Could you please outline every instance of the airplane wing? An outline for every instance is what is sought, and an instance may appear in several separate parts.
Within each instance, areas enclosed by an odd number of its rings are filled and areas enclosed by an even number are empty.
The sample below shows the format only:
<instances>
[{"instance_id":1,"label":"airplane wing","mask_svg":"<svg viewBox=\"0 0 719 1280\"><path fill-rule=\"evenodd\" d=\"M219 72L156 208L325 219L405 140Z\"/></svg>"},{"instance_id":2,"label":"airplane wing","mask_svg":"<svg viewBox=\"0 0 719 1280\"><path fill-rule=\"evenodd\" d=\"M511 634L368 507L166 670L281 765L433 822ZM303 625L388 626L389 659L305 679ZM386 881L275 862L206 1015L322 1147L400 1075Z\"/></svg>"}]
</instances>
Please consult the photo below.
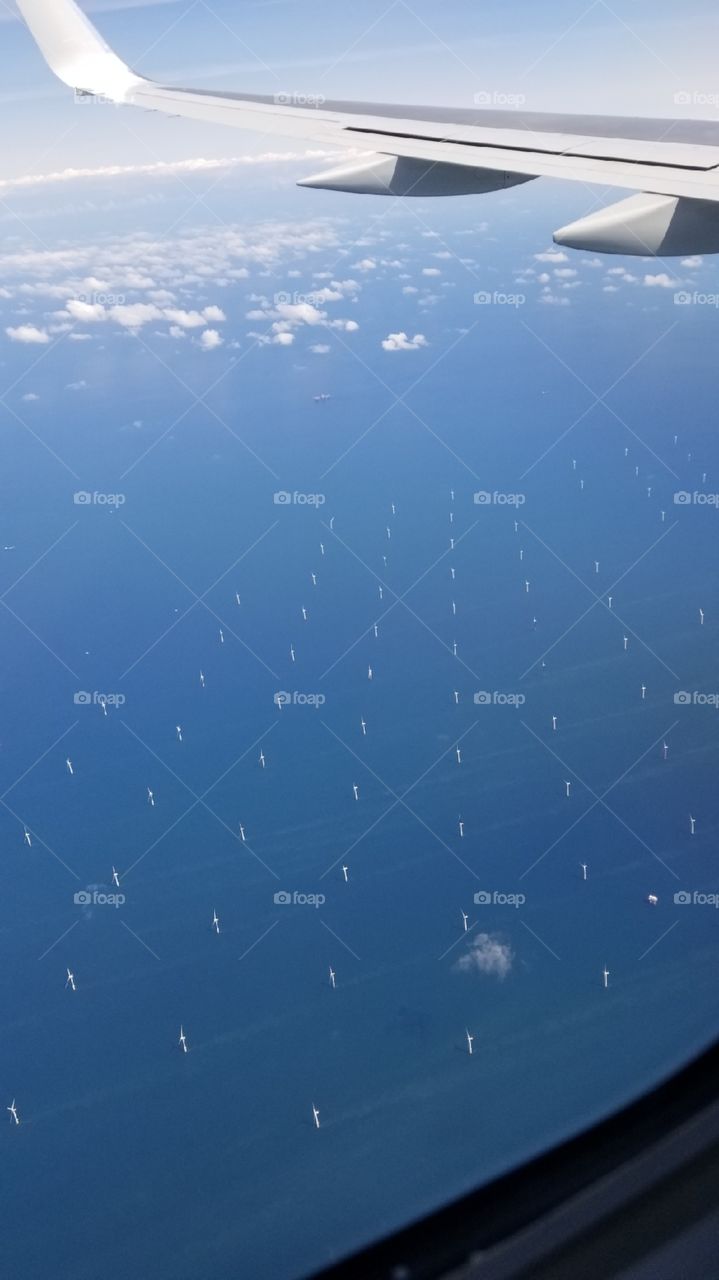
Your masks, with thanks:
<instances>
[{"instance_id":1,"label":"airplane wing","mask_svg":"<svg viewBox=\"0 0 719 1280\"><path fill-rule=\"evenodd\" d=\"M620 187L638 193L555 232L557 244L591 251L656 256L719 252L719 122L522 113L514 110L456 109L333 101L311 96L231 94L162 85L135 74L108 46L74 0L16 0L21 13L53 72L78 93L94 95L122 104L273 135L296 138L370 154L302 181L302 186L399 197L481 194L543 177Z\"/></svg>"}]
</instances>

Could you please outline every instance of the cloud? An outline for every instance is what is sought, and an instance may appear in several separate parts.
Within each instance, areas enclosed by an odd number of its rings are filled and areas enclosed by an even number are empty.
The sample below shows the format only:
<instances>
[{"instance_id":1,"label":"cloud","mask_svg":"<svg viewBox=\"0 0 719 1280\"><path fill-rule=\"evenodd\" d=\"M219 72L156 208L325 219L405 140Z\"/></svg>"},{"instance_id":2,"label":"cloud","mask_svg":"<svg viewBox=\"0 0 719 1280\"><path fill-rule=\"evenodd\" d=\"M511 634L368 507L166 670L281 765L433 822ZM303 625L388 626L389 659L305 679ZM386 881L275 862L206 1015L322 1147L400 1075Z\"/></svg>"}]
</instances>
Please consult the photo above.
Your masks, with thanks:
<instances>
[{"instance_id":1,"label":"cloud","mask_svg":"<svg viewBox=\"0 0 719 1280\"><path fill-rule=\"evenodd\" d=\"M88 385L84 379L72 382L66 385L65 389L71 391L78 391L86 389Z\"/></svg>"},{"instance_id":2,"label":"cloud","mask_svg":"<svg viewBox=\"0 0 719 1280\"><path fill-rule=\"evenodd\" d=\"M22 395L22 400L25 402L31 402L38 401L40 397L38 394L31 392Z\"/></svg>"},{"instance_id":3,"label":"cloud","mask_svg":"<svg viewBox=\"0 0 719 1280\"><path fill-rule=\"evenodd\" d=\"M538 253L534 255L535 260L542 262L557 263L569 261L568 255L562 251L558 250L550 250L542 253Z\"/></svg>"},{"instance_id":4,"label":"cloud","mask_svg":"<svg viewBox=\"0 0 719 1280\"><path fill-rule=\"evenodd\" d=\"M679 282L665 273L660 273L656 275L647 274L644 278L644 285L648 287L657 287L671 289L676 288Z\"/></svg>"},{"instance_id":5,"label":"cloud","mask_svg":"<svg viewBox=\"0 0 719 1280\"><path fill-rule=\"evenodd\" d=\"M309 349L313 354L320 355L325 355L329 353L331 349L328 344L312 344Z\"/></svg>"},{"instance_id":6,"label":"cloud","mask_svg":"<svg viewBox=\"0 0 719 1280\"><path fill-rule=\"evenodd\" d=\"M701 256L693 255L681 260L681 266L690 269L697 269L703 265L703 260Z\"/></svg>"},{"instance_id":7,"label":"cloud","mask_svg":"<svg viewBox=\"0 0 719 1280\"><path fill-rule=\"evenodd\" d=\"M0 180L0 190L20 189L88 180L104 180L117 177L172 177L179 174L192 174L235 169L245 166L279 165L288 163L345 158L347 151L337 152L313 149L302 152L269 152L222 158L209 158L199 157L173 161L160 161L145 164L104 166L95 168L68 168L43 174L28 174Z\"/></svg>"},{"instance_id":8,"label":"cloud","mask_svg":"<svg viewBox=\"0 0 719 1280\"><path fill-rule=\"evenodd\" d=\"M223 345L224 340L217 330L207 329L200 335L199 344L202 350L207 351L216 349Z\"/></svg>"},{"instance_id":9,"label":"cloud","mask_svg":"<svg viewBox=\"0 0 719 1280\"><path fill-rule=\"evenodd\" d=\"M477 972L503 980L510 972L514 958L512 950L509 944L501 942L497 936L482 932L474 937L467 950L458 960L454 968L461 972Z\"/></svg>"},{"instance_id":10,"label":"cloud","mask_svg":"<svg viewBox=\"0 0 719 1280\"><path fill-rule=\"evenodd\" d=\"M382 341L382 346L384 350L392 352L416 350L429 344L423 334L415 334L413 338L409 338L403 330L399 332L389 334L387 338Z\"/></svg>"},{"instance_id":11,"label":"cloud","mask_svg":"<svg viewBox=\"0 0 719 1280\"><path fill-rule=\"evenodd\" d=\"M203 312L169 308L164 313L166 318L174 325L188 329L201 327L207 322L223 322L227 319L220 307L213 306L204 307Z\"/></svg>"},{"instance_id":12,"label":"cloud","mask_svg":"<svg viewBox=\"0 0 719 1280\"><path fill-rule=\"evenodd\" d=\"M440 269L433 267L426 267L422 269L422 275L426 277L437 277L441 275Z\"/></svg>"},{"instance_id":13,"label":"cloud","mask_svg":"<svg viewBox=\"0 0 719 1280\"><path fill-rule=\"evenodd\" d=\"M50 342L50 337L46 330L39 328L32 324L23 324L16 327L7 327L5 331L8 336L12 341L25 344L46 344Z\"/></svg>"}]
</instances>

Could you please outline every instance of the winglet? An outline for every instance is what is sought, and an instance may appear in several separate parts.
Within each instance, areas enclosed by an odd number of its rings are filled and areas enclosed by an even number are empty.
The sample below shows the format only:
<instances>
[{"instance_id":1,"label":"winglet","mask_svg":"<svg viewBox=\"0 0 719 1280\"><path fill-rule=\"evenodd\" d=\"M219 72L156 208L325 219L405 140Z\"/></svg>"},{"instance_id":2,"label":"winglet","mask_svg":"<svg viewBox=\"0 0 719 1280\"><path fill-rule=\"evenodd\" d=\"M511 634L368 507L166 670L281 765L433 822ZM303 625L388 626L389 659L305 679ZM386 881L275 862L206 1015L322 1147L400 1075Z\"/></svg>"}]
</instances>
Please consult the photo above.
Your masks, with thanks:
<instances>
[{"instance_id":1,"label":"winglet","mask_svg":"<svg viewBox=\"0 0 719 1280\"><path fill-rule=\"evenodd\" d=\"M51 69L64 83L77 90L102 96L118 102L126 101L133 89L144 83L108 46L74 0L17 0L19 10Z\"/></svg>"}]
</instances>

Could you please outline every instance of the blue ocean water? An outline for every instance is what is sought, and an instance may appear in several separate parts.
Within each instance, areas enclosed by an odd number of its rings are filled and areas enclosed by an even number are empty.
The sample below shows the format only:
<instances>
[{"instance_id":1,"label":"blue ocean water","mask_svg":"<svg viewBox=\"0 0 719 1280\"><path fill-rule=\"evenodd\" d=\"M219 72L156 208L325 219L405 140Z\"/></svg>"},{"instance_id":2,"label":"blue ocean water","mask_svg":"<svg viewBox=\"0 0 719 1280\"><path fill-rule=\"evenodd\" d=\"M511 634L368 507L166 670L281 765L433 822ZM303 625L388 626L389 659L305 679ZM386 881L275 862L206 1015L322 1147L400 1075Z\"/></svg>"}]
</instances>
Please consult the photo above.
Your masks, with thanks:
<instances>
[{"instance_id":1,"label":"blue ocean water","mask_svg":"<svg viewBox=\"0 0 719 1280\"><path fill-rule=\"evenodd\" d=\"M716 1034L716 910L673 902L677 891L717 893L716 707L674 703L677 690L716 692L716 504L673 502L676 490L714 494L719 476L708 316L639 309L619 324L594 307L525 309L480 316L463 293L455 347L388 358L378 346L400 304L382 287L363 302L359 360L341 344L321 363L294 349L250 352L195 406L219 371L198 350L173 351L169 371L134 339L92 351L65 349L44 361L33 435L6 415L0 534L1 627L0 816L5 874L0 916L3 1107L16 1098L22 1126L0 1125L5 1187L4 1271L20 1280L150 1277L297 1277L469 1189L622 1104L687 1059ZM112 867L119 869L121 906L75 904L76 892L113 893ZM278 690L323 697L322 705L275 705ZM73 502L76 491L123 495L122 505ZM473 901L485 891L525 895L521 906ZM277 892L322 895L321 905L275 903ZM78 704L77 692L121 695L120 705ZM478 691L513 695L520 705L475 703ZM478 492L522 495L521 504L473 501ZM29 357L12 351L5 380L21 376ZM604 405L592 396L623 377ZM82 394L62 389L87 377Z\"/></svg>"}]
</instances>

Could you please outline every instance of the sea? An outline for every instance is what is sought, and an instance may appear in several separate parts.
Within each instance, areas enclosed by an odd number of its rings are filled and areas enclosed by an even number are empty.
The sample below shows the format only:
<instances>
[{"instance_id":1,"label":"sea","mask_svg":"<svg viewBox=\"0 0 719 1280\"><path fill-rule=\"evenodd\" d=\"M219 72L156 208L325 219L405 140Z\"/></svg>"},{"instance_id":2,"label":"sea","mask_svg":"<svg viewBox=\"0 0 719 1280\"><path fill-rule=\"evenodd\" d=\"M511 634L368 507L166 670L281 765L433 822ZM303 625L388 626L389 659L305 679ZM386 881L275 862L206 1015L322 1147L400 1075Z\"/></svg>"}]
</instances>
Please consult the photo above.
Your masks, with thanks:
<instances>
[{"instance_id":1,"label":"sea","mask_svg":"<svg viewBox=\"0 0 719 1280\"><path fill-rule=\"evenodd\" d=\"M589 285L566 305L543 305L528 285L524 304L472 302L473 288L509 288L512 276L481 271L500 250L464 235L480 266L443 265L455 288L419 315L386 273L362 291L358 335L327 333L328 357L308 354L309 326L289 348L252 344L244 282L221 299L241 346L219 352L126 333L41 351L4 348L3 468L0 478L0 701L0 1116L4 1216L2 1273L14 1279L297 1280L504 1172L631 1101L701 1051L717 1035L718 634L715 313L673 303L669 289L638 284L621 302ZM427 347L388 353L380 344L394 330L427 335ZM437 234L468 226L470 204L458 214L422 211ZM280 266L260 283L265 294L287 284ZM395 233L420 240L408 214ZM524 221L522 244L544 247Z\"/></svg>"}]
</instances>

